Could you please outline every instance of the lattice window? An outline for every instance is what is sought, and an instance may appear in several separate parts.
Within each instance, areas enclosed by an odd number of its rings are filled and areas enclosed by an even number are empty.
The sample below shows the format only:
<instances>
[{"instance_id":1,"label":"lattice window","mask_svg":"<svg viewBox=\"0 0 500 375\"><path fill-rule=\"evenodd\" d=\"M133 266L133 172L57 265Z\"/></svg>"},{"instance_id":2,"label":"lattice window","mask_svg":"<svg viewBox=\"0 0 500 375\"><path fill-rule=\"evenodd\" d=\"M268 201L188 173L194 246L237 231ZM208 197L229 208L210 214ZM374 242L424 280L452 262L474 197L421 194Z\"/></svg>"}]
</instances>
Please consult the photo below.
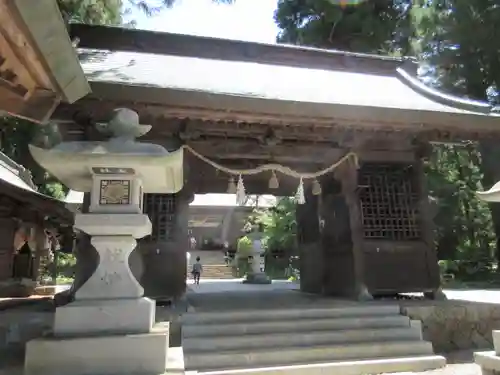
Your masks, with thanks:
<instances>
[{"instance_id":1,"label":"lattice window","mask_svg":"<svg viewBox=\"0 0 500 375\"><path fill-rule=\"evenodd\" d=\"M359 195L361 203L362 220L365 238L370 239L399 240L418 240L421 236L418 217L419 213L417 187L417 178L414 168L410 165L398 163L385 164L373 163L367 163L362 166L359 175Z\"/></svg>"},{"instance_id":2,"label":"lattice window","mask_svg":"<svg viewBox=\"0 0 500 375\"><path fill-rule=\"evenodd\" d=\"M176 202L175 195L169 194L144 194L144 203L143 212L148 215L152 223L152 235L146 238L146 240L164 242L173 240L175 235L175 224Z\"/></svg>"}]
</instances>

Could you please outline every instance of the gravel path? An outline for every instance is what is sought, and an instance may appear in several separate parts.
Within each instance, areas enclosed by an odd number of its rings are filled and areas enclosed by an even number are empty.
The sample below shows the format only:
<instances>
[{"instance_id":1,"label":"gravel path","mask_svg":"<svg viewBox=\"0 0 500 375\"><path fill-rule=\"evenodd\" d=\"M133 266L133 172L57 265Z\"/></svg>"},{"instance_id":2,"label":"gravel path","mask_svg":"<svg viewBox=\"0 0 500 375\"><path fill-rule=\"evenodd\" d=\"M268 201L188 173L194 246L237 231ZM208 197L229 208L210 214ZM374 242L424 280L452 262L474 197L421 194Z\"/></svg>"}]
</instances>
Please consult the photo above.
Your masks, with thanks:
<instances>
[{"instance_id":1,"label":"gravel path","mask_svg":"<svg viewBox=\"0 0 500 375\"><path fill-rule=\"evenodd\" d=\"M480 367L475 364L453 364L441 369L423 372L407 372L403 373L391 374L392 375L452 375L481 375L481 371Z\"/></svg>"}]
</instances>

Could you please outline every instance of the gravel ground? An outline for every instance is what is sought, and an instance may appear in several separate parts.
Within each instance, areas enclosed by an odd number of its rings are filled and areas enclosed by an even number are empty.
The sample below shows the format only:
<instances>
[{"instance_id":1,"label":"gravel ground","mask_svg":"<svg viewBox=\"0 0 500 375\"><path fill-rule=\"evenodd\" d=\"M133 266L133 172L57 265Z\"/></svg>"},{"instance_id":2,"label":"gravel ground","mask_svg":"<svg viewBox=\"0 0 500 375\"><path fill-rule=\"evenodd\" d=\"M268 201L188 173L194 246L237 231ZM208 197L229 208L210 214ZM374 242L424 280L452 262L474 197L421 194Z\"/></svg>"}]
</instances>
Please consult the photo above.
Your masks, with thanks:
<instances>
[{"instance_id":1,"label":"gravel ground","mask_svg":"<svg viewBox=\"0 0 500 375\"><path fill-rule=\"evenodd\" d=\"M393 373L390 375L481 375L480 367L474 364L472 360L472 352L466 351L468 352L457 352L444 354L450 364L444 368L441 369L423 372L417 372ZM23 375L22 366L22 362L24 354L20 351L10 358L10 363L0 363L0 375ZM387 375L385 374L378 374L381 375Z\"/></svg>"},{"instance_id":2,"label":"gravel ground","mask_svg":"<svg viewBox=\"0 0 500 375\"><path fill-rule=\"evenodd\" d=\"M456 352L440 354L445 356L448 364L445 368L434 370L422 372L409 372L393 374L391 375L415 375L419 374L424 375L481 375L481 371L480 367L474 364L473 357L473 351L458 351Z\"/></svg>"},{"instance_id":3,"label":"gravel ground","mask_svg":"<svg viewBox=\"0 0 500 375\"><path fill-rule=\"evenodd\" d=\"M392 375L452 375L481 375L481 371L480 367L474 364L452 364L454 365L449 365L441 369L423 372L407 372L403 373L391 374Z\"/></svg>"}]
</instances>

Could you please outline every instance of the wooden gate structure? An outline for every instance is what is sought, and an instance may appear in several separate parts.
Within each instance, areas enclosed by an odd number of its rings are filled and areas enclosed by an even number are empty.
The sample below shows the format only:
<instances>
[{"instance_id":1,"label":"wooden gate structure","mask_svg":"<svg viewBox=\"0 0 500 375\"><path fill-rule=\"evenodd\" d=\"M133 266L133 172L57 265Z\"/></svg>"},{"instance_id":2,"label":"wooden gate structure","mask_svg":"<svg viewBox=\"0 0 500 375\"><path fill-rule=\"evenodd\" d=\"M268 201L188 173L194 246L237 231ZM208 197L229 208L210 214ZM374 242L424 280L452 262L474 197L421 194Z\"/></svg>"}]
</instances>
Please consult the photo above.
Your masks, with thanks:
<instances>
[{"instance_id":1,"label":"wooden gate structure","mask_svg":"<svg viewBox=\"0 0 500 375\"><path fill-rule=\"evenodd\" d=\"M332 164L351 150L359 156L360 166L348 163L321 179L322 193L314 196L310 184L305 185L306 203L297 208L298 238L301 260L301 289L308 292L367 297L367 293L438 292L440 282L422 161L429 149L429 142L500 138L500 121L488 104L449 96L424 86L416 77L416 63L412 60L281 45L272 45L109 27L72 25L71 36L79 41L83 67L93 93L73 104L60 104L54 116L68 140L97 139L101 136L93 131L93 124L107 121L113 109L125 106L138 112L142 123L154 125L147 139L174 149L185 143L206 157L228 167L245 168L276 162L306 172L313 172ZM192 193L226 192L227 176L200 160L186 155L185 190L174 196L154 195L146 198L146 208L154 222L155 234L141 243L137 252L142 260L142 281L148 294L154 296L181 295L185 287L187 236L187 204ZM294 195L298 181L280 176L280 187L271 193L268 187L269 173L245 178L246 192L256 194Z\"/></svg>"}]
</instances>

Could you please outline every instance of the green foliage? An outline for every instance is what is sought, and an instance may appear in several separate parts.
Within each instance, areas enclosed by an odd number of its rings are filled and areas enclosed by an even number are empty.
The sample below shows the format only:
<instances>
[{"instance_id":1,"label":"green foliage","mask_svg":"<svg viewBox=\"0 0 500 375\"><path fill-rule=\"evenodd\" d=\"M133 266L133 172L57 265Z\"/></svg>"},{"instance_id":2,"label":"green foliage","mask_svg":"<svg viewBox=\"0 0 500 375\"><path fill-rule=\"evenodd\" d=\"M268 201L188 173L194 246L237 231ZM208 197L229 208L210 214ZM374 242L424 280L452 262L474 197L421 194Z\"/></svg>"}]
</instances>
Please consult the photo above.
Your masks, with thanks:
<instances>
[{"instance_id":1,"label":"green foliage","mask_svg":"<svg viewBox=\"0 0 500 375\"><path fill-rule=\"evenodd\" d=\"M265 210L257 211L258 221L262 223L264 227L264 242L268 250L283 250L291 252L296 248L296 219L295 215L296 209L296 201L292 198L286 197L278 198L275 206Z\"/></svg>"},{"instance_id":2,"label":"green foliage","mask_svg":"<svg viewBox=\"0 0 500 375\"><path fill-rule=\"evenodd\" d=\"M238 240L237 245L236 257L239 258L243 259L253 255L253 245L251 240L246 236L245 236L243 237L242 237Z\"/></svg>"},{"instance_id":3,"label":"green foliage","mask_svg":"<svg viewBox=\"0 0 500 375\"><path fill-rule=\"evenodd\" d=\"M133 10L138 9L147 15L152 16L174 5L177 0L58 0L58 4L64 19L68 22L102 25L121 25L123 22L123 16L130 14ZM217 0L216 2L220 3L231 4L234 0Z\"/></svg>"},{"instance_id":4,"label":"green foliage","mask_svg":"<svg viewBox=\"0 0 500 375\"><path fill-rule=\"evenodd\" d=\"M31 143L41 147L46 147L59 142L60 135L54 125L50 124L44 126L25 120L12 117L0 117L0 138L1 136L0 150L14 161L28 169L31 173L34 182L38 187L38 191L42 193L61 200L65 197L67 190L60 182L55 179L36 163L31 156L28 146Z\"/></svg>"},{"instance_id":5,"label":"green foliage","mask_svg":"<svg viewBox=\"0 0 500 375\"><path fill-rule=\"evenodd\" d=\"M81 0L58 0L59 8L66 22L93 24L118 25L122 24L122 14L123 4L122 0L101 0L97 1Z\"/></svg>"},{"instance_id":6,"label":"green foliage","mask_svg":"<svg viewBox=\"0 0 500 375\"><path fill-rule=\"evenodd\" d=\"M436 245L440 259L446 259L455 261L452 272L466 279L490 272L493 267L495 240L492 224L490 211L486 203L479 200L475 192L482 189L482 175L479 167L480 163L480 156L476 144L468 142L461 145L443 145L435 146L426 166L430 194L437 200L439 210L435 216L436 232Z\"/></svg>"},{"instance_id":7,"label":"green foliage","mask_svg":"<svg viewBox=\"0 0 500 375\"><path fill-rule=\"evenodd\" d=\"M76 265L76 258L74 254L69 254L61 252L59 252L57 258L57 266L59 270L68 268L73 267Z\"/></svg>"},{"instance_id":8,"label":"green foliage","mask_svg":"<svg viewBox=\"0 0 500 375\"><path fill-rule=\"evenodd\" d=\"M488 99L496 101L497 97L496 89L500 81L500 61L497 43L500 33L497 26L500 22L500 11L497 1L493 0L419 0L414 8L414 21L417 26L417 36L414 45L422 61L432 68L431 73L434 79L434 83L454 93L481 100Z\"/></svg>"},{"instance_id":9,"label":"green foliage","mask_svg":"<svg viewBox=\"0 0 500 375\"><path fill-rule=\"evenodd\" d=\"M251 270L251 266L249 262L248 263L248 258L236 258L233 262L231 268L232 266L232 271L233 277L237 278L241 278L247 275Z\"/></svg>"},{"instance_id":10,"label":"green foliage","mask_svg":"<svg viewBox=\"0 0 500 375\"><path fill-rule=\"evenodd\" d=\"M412 2L408 0L398 0L368 1L355 5L344 7L326 0L279 0L275 16L275 21L281 30L277 38L277 42L289 43L358 52L407 54L409 47L408 41L413 32L411 25L410 11Z\"/></svg>"}]
</instances>

